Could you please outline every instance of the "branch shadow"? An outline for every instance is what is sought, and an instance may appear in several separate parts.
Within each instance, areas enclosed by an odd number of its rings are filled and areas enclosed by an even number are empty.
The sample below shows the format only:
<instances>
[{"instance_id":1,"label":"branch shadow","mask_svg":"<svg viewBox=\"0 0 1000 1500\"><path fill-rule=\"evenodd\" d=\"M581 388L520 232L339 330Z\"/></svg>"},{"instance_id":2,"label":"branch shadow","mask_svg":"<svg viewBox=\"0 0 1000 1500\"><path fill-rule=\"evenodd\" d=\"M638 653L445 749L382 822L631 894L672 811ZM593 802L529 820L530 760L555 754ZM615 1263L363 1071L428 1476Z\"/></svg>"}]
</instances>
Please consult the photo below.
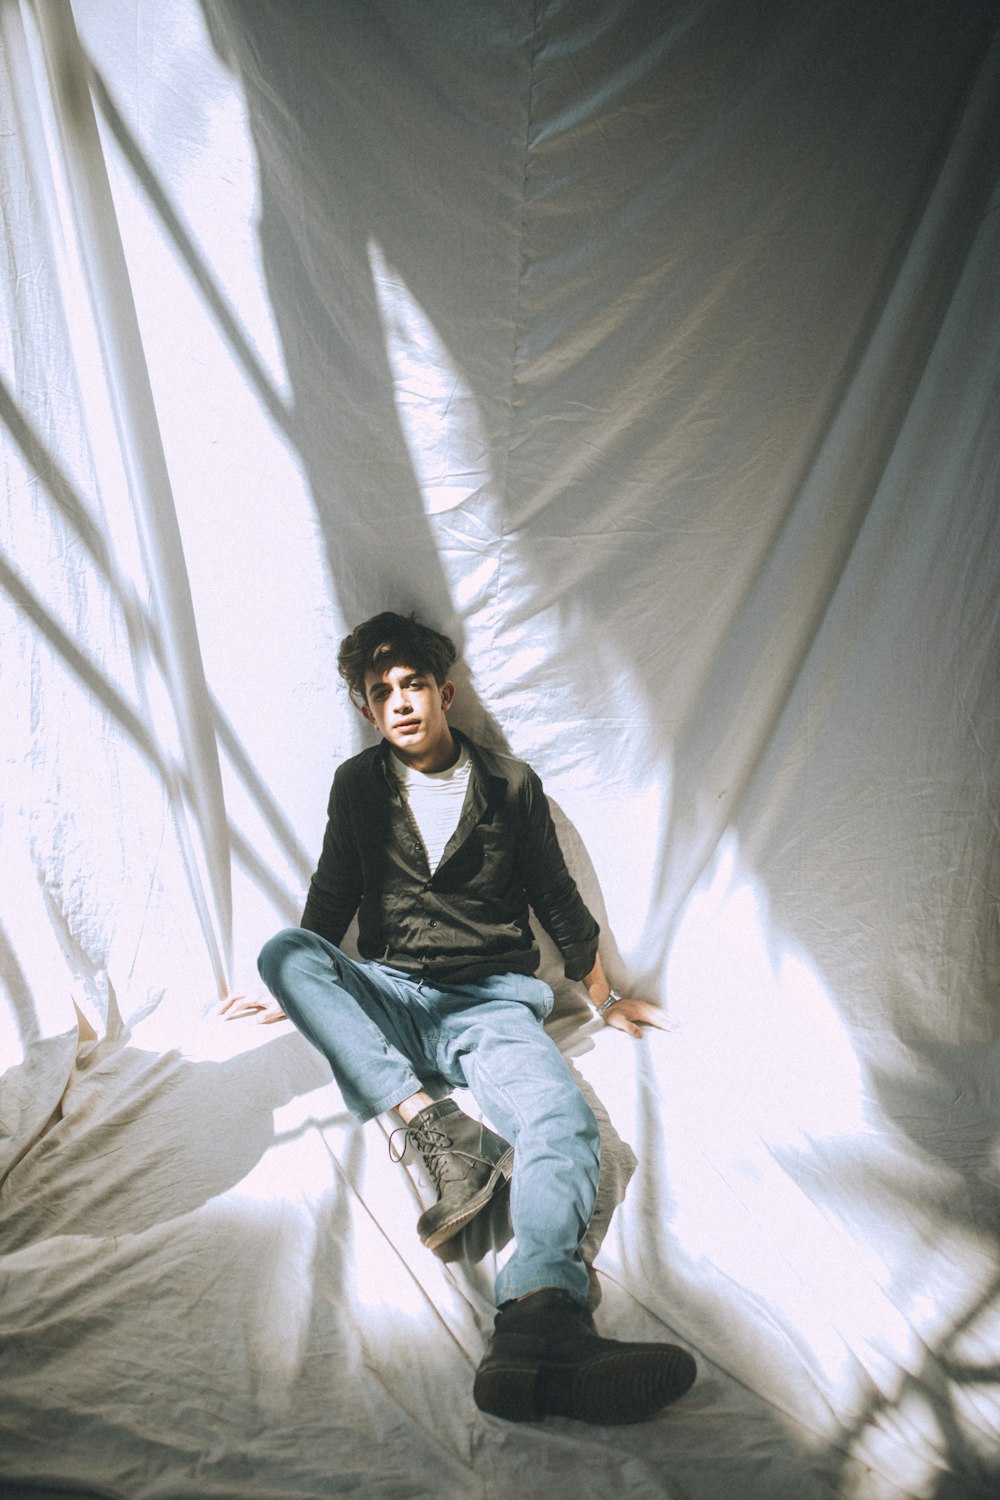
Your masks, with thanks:
<instances>
[{"instance_id":1,"label":"branch shadow","mask_svg":"<svg viewBox=\"0 0 1000 1500\"><path fill-rule=\"evenodd\" d=\"M162 669L162 653L155 624L128 581L122 577L111 548L85 502L53 454L49 451L0 378L0 418L64 524L86 551L125 622L137 680L150 657ZM87 694L98 702L155 773L169 796L186 789L186 777L165 757L139 703L84 651L11 563L0 554L0 586L25 618L31 621ZM304 883L312 870L310 859L214 695L211 699L215 730L229 764L241 782L257 813L294 871ZM278 880L266 859L230 818L229 833L234 856L278 910L290 921L299 908L295 895Z\"/></svg>"}]
</instances>

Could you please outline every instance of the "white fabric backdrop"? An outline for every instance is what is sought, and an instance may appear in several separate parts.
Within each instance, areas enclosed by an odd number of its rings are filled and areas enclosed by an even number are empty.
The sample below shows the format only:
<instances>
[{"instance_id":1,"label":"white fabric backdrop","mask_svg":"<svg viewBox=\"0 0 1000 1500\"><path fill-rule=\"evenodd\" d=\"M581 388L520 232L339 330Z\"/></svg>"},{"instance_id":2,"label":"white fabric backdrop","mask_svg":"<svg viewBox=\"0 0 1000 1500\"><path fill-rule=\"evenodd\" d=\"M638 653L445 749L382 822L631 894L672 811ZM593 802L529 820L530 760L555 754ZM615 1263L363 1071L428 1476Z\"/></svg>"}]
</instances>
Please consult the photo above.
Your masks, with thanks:
<instances>
[{"instance_id":1,"label":"white fabric backdrop","mask_svg":"<svg viewBox=\"0 0 1000 1500\"><path fill-rule=\"evenodd\" d=\"M630 1496L961 1500L994 1494L1000 1471L1000 1090L997 789L1000 16L989 2L614 0L341 0L335 7L254 0L3 1L0 93L6 316L0 336L0 432L6 476L0 590L3 741L0 1281L0 1492L123 1496ZM353 622L384 607L415 608L462 643L457 723L532 760L543 775L615 982L666 1005L674 1029L639 1043L587 1026L574 987L562 985L555 1033L608 1113L606 1206L624 1193L599 1255L606 1331L687 1341L702 1369L692 1396L643 1429L511 1428L475 1413L470 1380L489 1328L496 1252L444 1265L422 1252L412 1227L423 1187L389 1163L382 1134L351 1122L321 1060L293 1033L216 1019L219 985L248 986L262 939L298 915L320 838L331 769L368 734L335 682L335 645ZM100 139L75 81L86 56Z\"/></svg>"}]
</instances>

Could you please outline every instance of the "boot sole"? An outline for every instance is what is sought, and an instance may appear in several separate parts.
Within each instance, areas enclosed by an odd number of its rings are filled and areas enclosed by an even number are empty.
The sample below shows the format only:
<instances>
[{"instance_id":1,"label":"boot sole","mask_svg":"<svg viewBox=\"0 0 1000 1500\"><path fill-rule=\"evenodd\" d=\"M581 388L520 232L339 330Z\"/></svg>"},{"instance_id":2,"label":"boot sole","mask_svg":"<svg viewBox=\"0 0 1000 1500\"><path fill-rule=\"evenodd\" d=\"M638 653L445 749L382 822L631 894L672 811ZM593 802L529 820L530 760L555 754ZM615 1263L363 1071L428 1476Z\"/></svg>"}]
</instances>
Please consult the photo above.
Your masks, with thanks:
<instances>
[{"instance_id":1,"label":"boot sole","mask_svg":"<svg viewBox=\"0 0 1000 1500\"><path fill-rule=\"evenodd\" d=\"M537 1421L547 1416L561 1416L595 1425L625 1425L645 1421L688 1392L698 1372L693 1356L676 1346L653 1346L623 1350L581 1366L535 1365L492 1366L476 1374L473 1396L479 1409L509 1421Z\"/></svg>"},{"instance_id":2,"label":"boot sole","mask_svg":"<svg viewBox=\"0 0 1000 1500\"><path fill-rule=\"evenodd\" d=\"M481 1189L458 1210L426 1234L421 1227L428 1214L433 1215L433 1207L418 1222L418 1232L423 1245L432 1251L453 1237L490 1202L500 1185L511 1178L515 1148L509 1147L496 1163L490 1177Z\"/></svg>"}]
</instances>

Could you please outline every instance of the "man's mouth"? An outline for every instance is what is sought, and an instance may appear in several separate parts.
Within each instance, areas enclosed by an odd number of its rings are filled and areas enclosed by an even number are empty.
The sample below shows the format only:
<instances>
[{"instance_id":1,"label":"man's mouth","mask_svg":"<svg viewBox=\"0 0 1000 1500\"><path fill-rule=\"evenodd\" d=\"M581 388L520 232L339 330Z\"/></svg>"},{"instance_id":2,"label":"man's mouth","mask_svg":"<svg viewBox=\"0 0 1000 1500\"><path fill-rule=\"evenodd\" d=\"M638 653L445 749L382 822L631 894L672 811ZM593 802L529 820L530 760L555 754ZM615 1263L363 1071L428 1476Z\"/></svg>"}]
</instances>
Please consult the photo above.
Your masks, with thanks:
<instances>
[{"instance_id":1,"label":"man's mouth","mask_svg":"<svg viewBox=\"0 0 1000 1500\"><path fill-rule=\"evenodd\" d=\"M416 729L420 727L420 720L415 718L402 721L398 721L395 726L397 731L404 731L410 729Z\"/></svg>"}]
</instances>

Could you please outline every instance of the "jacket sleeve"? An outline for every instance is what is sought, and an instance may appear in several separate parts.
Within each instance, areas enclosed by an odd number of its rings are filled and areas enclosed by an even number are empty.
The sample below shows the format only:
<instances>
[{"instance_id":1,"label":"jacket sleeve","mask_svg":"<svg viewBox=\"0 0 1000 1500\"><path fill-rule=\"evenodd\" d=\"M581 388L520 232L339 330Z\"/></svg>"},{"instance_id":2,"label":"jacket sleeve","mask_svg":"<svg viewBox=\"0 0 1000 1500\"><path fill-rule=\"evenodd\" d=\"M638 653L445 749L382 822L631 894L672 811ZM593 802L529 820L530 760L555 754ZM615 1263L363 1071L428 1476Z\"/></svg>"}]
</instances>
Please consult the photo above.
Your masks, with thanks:
<instances>
[{"instance_id":1,"label":"jacket sleeve","mask_svg":"<svg viewBox=\"0 0 1000 1500\"><path fill-rule=\"evenodd\" d=\"M566 865L540 778L529 767L522 793L525 836L521 845L522 876L530 905L544 928L563 954L566 977L579 981L593 968L598 948L600 927L586 906Z\"/></svg>"},{"instance_id":2,"label":"jacket sleeve","mask_svg":"<svg viewBox=\"0 0 1000 1500\"><path fill-rule=\"evenodd\" d=\"M334 944L339 944L360 904L363 888L362 865L348 810L348 796L340 767L335 775L329 798L327 824L318 865L312 877L301 922L303 928L315 932Z\"/></svg>"}]
</instances>

